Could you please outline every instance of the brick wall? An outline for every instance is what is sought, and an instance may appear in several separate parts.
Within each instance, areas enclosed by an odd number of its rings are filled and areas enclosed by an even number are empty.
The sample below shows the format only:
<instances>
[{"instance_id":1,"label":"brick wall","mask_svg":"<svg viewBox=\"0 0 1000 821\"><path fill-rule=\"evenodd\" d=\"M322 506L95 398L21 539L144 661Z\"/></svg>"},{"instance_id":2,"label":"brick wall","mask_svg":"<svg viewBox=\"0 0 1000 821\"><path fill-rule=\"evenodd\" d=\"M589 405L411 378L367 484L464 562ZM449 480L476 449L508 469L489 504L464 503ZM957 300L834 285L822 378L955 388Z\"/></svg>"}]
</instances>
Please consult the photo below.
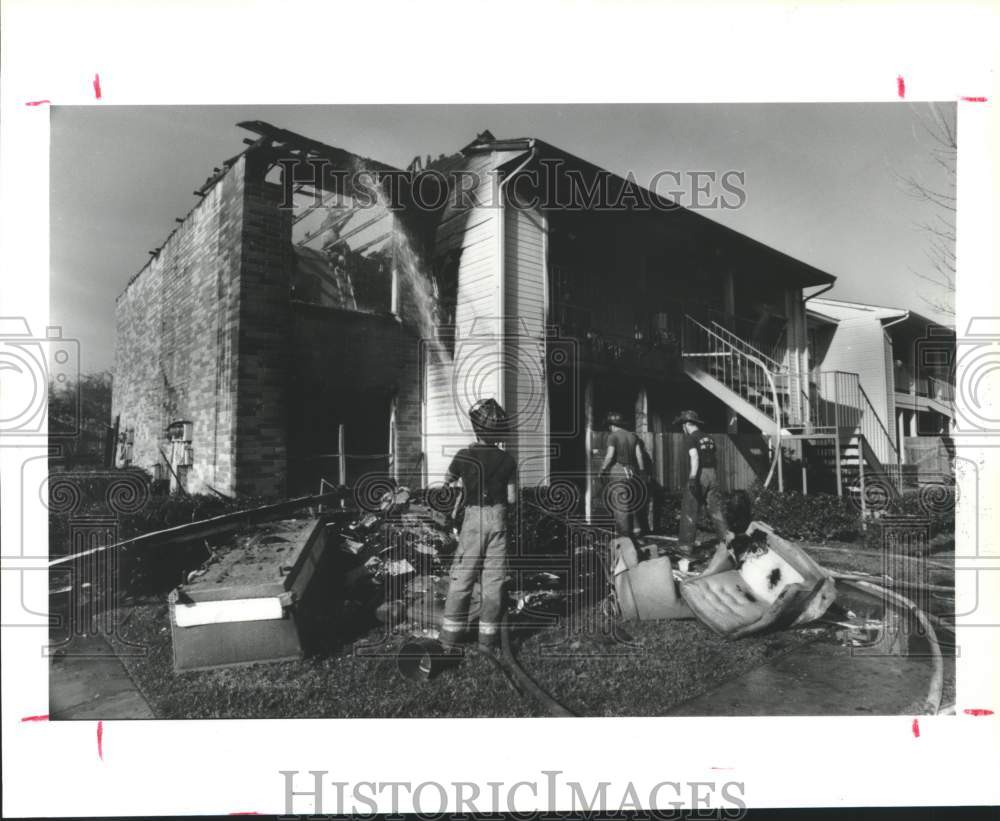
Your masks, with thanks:
<instances>
[{"instance_id":1,"label":"brick wall","mask_svg":"<svg viewBox=\"0 0 1000 821\"><path fill-rule=\"evenodd\" d=\"M165 429L172 421L184 419L193 422L193 464L186 483L192 492L204 491L209 484L223 492L234 491L236 475L233 454L236 383L234 368L238 322L239 247L243 205L242 168L234 167L199 203L119 297L115 308L116 340L113 413L121 416L121 430L133 432L132 463L147 469L165 462Z\"/></svg>"},{"instance_id":2,"label":"brick wall","mask_svg":"<svg viewBox=\"0 0 1000 821\"><path fill-rule=\"evenodd\" d=\"M338 423L348 424L349 449L389 451L389 407L395 403L397 472L401 480L416 484L412 471L421 466L420 329L414 321L416 297L403 283L400 298L403 323L388 315L362 314L295 303L289 297L294 258L291 242L292 211L280 208L281 188L265 180L267 154L251 150L241 157L169 237L160 253L133 280L118 299L116 310L117 341L113 405L124 429L134 431L133 463L148 469L165 462L166 426L177 419L193 421L193 465L186 481L189 492L206 492L208 484L222 492L277 497L290 493L290 477L310 455L335 451Z\"/></svg>"},{"instance_id":3,"label":"brick wall","mask_svg":"<svg viewBox=\"0 0 1000 821\"><path fill-rule=\"evenodd\" d=\"M269 497L286 495L287 486L287 411L288 377L293 358L289 330L291 325L290 284L293 261L291 243L292 211L280 208L281 186L264 181L266 155L261 152L250 152L242 159L244 189L239 288L238 381L238 399L235 437L236 488L238 492Z\"/></svg>"}]
</instances>

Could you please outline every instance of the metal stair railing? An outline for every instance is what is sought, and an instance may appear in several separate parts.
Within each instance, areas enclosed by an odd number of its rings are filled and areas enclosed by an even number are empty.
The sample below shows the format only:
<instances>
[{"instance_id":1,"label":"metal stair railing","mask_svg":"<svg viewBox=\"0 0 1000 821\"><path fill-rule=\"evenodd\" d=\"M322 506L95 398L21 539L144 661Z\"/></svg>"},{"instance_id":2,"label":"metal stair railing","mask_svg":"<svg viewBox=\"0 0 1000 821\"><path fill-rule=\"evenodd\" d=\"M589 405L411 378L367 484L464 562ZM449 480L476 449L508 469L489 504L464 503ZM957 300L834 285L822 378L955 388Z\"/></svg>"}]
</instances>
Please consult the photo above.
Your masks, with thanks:
<instances>
[{"instance_id":1,"label":"metal stair railing","mask_svg":"<svg viewBox=\"0 0 1000 821\"><path fill-rule=\"evenodd\" d=\"M708 360L710 364L706 369L709 374L742 400L755 408L775 423L774 444L774 460L764 484L768 485L776 467L779 486L783 491L782 461L781 457L782 409L774 376L761 358L739 349L719 334L686 314L682 345L682 357Z\"/></svg>"},{"instance_id":2,"label":"metal stair railing","mask_svg":"<svg viewBox=\"0 0 1000 821\"><path fill-rule=\"evenodd\" d=\"M845 433L847 444L857 448L857 459L861 462L866 459L873 470L886 476L897 492L902 487L899 451L863 388L857 373L842 371L815 371L812 378L817 394L812 410L818 429L831 429L835 431L838 444L838 454L844 445ZM848 463L838 459L838 484L844 484L845 469L855 470Z\"/></svg>"},{"instance_id":3,"label":"metal stair railing","mask_svg":"<svg viewBox=\"0 0 1000 821\"><path fill-rule=\"evenodd\" d=\"M684 356L730 356L736 364L730 368L722 367L726 379L720 379L728 388L772 418L779 427L803 427L809 424L807 403L800 402L801 408L796 408L789 392L791 377L785 368L741 339L730 334L737 342L732 341L721 333L708 327L689 315L685 315L686 324L683 345ZM774 412L767 410L758 399L759 395L768 397L767 404L774 405ZM718 379L718 373L709 373Z\"/></svg>"},{"instance_id":4,"label":"metal stair railing","mask_svg":"<svg viewBox=\"0 0 1000 821\"><path fill-rule=\"evenodd\" d=\"M714 330L689 315L685 315L682 357L707 360L705 371L734 394L773 421L777 432L776 452L780 452L780 440L785 428L803 427L820 435L822 431L834 432L838 482L842 481L842 431L851 431L850 438L856 440L857 456L862 477L865 459L875 471L886 476L897 492L901 486L901 472L899 451L863 388L857 373L838 371L814 372L815 392L797 389L801 410L798 414L793 406L791 391L796 389L789 383L784 384L785 394L779 393L776 378L792 381L788 370L714 322Z\"/></svg>"},{"instance_id":5,"label":"metal stair railing","mask_svg":"<svg viewBox=\"0 0 1000 821\"><path fill-rule=\"evenodd\" d=\"M871 460L877 463L872 466L885 474L898 493L901 488L901 460L899 451L876 411L859 380L858 389L863 403L861 418L861 433L863 444L868 446L873 452ZM882 459L882 453L888 454L889 459Z\"/></svg>"},{"instance_id":6,"label":"metal stair railing","mask_svg":"<svg viewBox=\"0 0 1000 821\"><path fill-rule=\"evenodd\" d=\"M750 356L760 359L773 373L782 373L787 372L787 367L761 351L744 339L713 320L711 323L715 331L735 348Z\"/></svg>"},{"instance_id":7,"label":"metal stair railing","mask_svg":"<svg viewBox=\"0 0 1000 821\"><path fill-rule=\"evenodd\" d=\"M858 388L864 404L862 410L862 432L869 441L882 443L892 460L899 464L900 458L898 449L894 443L891 436L873 406L865 390L859 381Z\"/></svg>"},{"instance_id":8,"label":"metal stair railing","mask_svg":"<svg viewBox=\"0 0 1000 821\"><path fill-rule=\"evenodd\" d=\"M777 427L781 429L781 405L773 374L762 359L739 349L719 334L696 320L689 315L685 315L686 323L682 356L710 360L706 370L710 375L743 400L773 420Z\"/></svg>"},{"instance_id":9,"label":"metal stair railing","mask_svg":"<svg viewBox=\"0 0 1000 821\"><path fill-rule=\"evenodd\" d=\"M761 361L766 369L771 373L779 392L779 397L783 402L783 412L786 428L796 428L809 429L815 425L811 402L808 394L804 388L795 389L794 385L802 381L797 372L793 372L788 365L763 352L744 339L716 321L712 320L713 331L720 336L737 350L750 357Z\"/></svg>"}]
</instances>

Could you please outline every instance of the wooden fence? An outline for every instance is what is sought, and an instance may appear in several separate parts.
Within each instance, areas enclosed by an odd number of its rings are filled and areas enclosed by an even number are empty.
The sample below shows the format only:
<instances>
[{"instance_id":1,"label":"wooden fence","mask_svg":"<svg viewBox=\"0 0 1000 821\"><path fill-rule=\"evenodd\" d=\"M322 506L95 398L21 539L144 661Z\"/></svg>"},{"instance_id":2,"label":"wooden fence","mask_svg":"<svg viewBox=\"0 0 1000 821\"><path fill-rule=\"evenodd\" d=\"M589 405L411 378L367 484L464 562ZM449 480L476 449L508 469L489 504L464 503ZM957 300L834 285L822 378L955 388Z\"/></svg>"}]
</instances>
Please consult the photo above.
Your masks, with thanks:
<instances>
[{"instance_id":1,"label":"wooden fence","mask_svg":"<svg viewBox=\"0 0 1000 821\"><path fill-rule=\"evenodd\" d=\"M953 475L954 444L945 437L923 436L904 437L902 446L903 473L918 483L939 482Z\"/></svg>"}]
</instances>

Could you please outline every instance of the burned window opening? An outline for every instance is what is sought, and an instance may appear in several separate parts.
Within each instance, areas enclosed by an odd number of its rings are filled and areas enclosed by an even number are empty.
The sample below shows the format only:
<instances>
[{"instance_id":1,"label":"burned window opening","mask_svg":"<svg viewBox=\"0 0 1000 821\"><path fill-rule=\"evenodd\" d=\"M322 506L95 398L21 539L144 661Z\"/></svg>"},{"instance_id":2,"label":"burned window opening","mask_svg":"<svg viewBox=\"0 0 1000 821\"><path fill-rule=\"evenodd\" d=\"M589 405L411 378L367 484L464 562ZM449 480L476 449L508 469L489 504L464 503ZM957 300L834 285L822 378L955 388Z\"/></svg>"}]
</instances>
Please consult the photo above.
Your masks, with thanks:
<instances>
[{"instance_id":1,"label":"burned window opening","mask_svg":"<svg viewBox=\"0 0 1000 821\"><path fill-rule=\"evenodd\" d=\"M433 275L434 293L437 310L438 326L455 326L458 296L460 250L452 249L436 260L433 266Z\"/></svg>"},{"instance_id":2,"label":"burned window opening","mask_svg":"<svg viewBox=\"0 0 1000 821\"><path fill-rule=\"evenodd\" d=\"M292 232L294 266L291 281L291 297L295 300L344 310L379 314L390 313L392 309L395 222L393 215L377 203L368 207L353 198L335 194L319 197L322 191L310 192L296 190Z\"/></svg>"},{"instance_id":3,"label":"burned window opening","mask_svg":"<svg viewBox=\"0 0 1000 821\"><path fill-rule=\"evenodd\" d=\"M168 425L165 432L166 446L162 454L164 458L167 475L159 478L169 479L169 488L171 492L183 491L187 493L187 477L194 464L193 441L193 423L188 420L175 420Z\"/></svg>"}]
</instances>

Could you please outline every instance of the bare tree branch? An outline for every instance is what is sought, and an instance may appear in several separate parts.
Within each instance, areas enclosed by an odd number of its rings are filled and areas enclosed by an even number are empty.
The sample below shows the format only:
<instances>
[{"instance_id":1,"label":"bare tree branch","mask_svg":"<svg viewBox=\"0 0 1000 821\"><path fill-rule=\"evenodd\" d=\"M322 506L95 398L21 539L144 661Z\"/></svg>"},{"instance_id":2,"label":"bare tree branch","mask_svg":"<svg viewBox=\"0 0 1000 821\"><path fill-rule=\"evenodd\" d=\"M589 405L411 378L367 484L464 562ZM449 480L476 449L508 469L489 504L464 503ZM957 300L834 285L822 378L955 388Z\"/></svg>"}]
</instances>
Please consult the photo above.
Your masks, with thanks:
<instances>
[{"instance_id":1,"label":"bare tree branch","mask_svg":"<svg viewBox=\"0 0 1000 821\"><path fill-rule=\"evenodd\" d=\"M918 278L934 286L940 295L931 297L921 293L920 298L932 309L954 317L954 302L956 263L955 240L955 216L957 201L955 194L957 147L956 122L936 104L929 104L927 114L919 115L912 129L915 141L927 148L928 155L934 164L945 172L948 183L946 191L931 187L915 173L904 175L893 172L901 191L907 196L927 203L935 209L934 220L917 223L916 228L928 238L924 252L930 267L930 272L910 269Z\"/></svg>"}]
</instances>

